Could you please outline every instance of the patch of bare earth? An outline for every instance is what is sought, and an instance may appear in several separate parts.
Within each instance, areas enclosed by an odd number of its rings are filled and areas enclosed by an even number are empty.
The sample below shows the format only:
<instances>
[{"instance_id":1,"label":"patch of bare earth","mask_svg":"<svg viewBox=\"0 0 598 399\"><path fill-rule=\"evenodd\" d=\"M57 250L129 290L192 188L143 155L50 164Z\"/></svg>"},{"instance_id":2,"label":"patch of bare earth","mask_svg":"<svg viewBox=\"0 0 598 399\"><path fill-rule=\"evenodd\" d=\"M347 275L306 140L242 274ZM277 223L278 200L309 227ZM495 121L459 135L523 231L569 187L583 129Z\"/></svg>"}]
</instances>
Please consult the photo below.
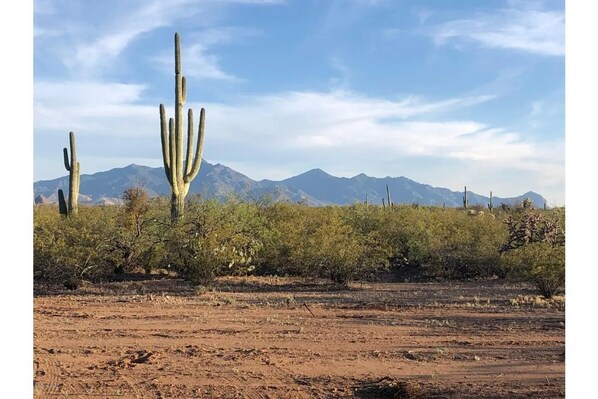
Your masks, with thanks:
<instances>
[{"instance_id":1,"label":"patch of bare earth","mask_svg":"<svg viewBox=\"0 0 598 399\"><path fill-rule=\"evenodd\" d=\"M356 284L346 291L322 285L305 285L290 279L252 278L220 280L216 290L197 295L176 280L162 280L87 287L78 295L57 294L36 296L34 307L34 382L36 398L78 397L133 398L508 398L564 398L565 355L564 305L535 306L526 302L516 307L511 299L532 293L528 288L498 282L413 284L378 283Z\"/></svg>"}]
</instances>

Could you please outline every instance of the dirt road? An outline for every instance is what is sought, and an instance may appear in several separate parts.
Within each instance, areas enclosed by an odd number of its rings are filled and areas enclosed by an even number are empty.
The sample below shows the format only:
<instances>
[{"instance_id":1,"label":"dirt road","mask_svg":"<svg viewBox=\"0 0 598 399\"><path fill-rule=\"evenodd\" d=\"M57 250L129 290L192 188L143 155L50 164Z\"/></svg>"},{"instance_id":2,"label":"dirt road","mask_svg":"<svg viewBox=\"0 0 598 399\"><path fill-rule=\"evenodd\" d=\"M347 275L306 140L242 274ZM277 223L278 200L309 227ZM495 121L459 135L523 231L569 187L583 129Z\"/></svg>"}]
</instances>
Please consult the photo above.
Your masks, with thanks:
<instances>
[{"instance_id":1,"label":"dirt road","mask_svg":"<svg viewBox=\"0 0 598 399\"><path fill-rule=\"evenodd\" d=\"M564 303L534 303L515 299L519 295L531 295L530 289L494 282L451 284L356 284L349 290L334 290L327 286L299 284L290 280L260 278L221 280L216 290L196 295L179 282L163 281L124 283L84 289L82 295L37 295L34 307L34 381L36 398L332 398L340 397L381 398L564 398L565 356Z\"/></svg>"}]
</instances>

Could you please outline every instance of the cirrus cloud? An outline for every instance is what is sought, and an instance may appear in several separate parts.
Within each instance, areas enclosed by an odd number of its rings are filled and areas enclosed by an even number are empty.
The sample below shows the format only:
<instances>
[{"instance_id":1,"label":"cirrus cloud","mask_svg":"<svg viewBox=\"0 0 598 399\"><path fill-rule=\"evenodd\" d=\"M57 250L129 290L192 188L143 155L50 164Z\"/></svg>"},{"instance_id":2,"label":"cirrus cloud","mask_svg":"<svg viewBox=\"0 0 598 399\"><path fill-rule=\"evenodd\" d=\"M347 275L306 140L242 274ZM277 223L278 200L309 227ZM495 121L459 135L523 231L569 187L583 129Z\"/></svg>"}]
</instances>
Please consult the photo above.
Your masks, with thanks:
<instances>
[{"instance_id":1,"label":"cirrus cloud","mask_svg":"<svg viewBox=\"0 0 598 399\"><path fill-rule=\"evenodd\" d=\"M427 31L437 45L443 45L453 42L472 42L484 47L493 48L512 49L540 55L553 56L564 56L565 51L564 36L565 16L563 11L552 11L508 8L492 13L481 13L475 17L444 22L431 28Z\"/></svg>"}]
</instances>

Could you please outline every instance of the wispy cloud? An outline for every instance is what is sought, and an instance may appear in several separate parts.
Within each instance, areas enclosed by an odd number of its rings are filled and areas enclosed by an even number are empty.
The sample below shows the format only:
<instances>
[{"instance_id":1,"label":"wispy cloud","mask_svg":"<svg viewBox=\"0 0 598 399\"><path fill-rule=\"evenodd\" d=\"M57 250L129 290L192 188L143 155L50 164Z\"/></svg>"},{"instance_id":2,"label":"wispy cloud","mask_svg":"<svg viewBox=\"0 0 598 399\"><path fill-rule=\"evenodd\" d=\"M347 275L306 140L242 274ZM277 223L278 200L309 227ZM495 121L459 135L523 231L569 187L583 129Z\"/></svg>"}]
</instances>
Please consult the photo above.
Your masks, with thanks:
<instances>
[{"instance_id":1,"label":"wispy cloud","mask_svg":"<svg viewBox=\"0 0 598 399\"><path fill-rule=\"evenodd\" d=\"M462 42L467 41L476 43L484 47L510 49L518 50L540 55L553 56L563 56L565 52L564 37L564 29L565 17L564 12L533 9L528 8L522 9L510 8L499 10L494 13L481 13L472 18L453 20L434 26L427 31L437 45L443 45L453 42Z\"/></svg>"},{"instance_id":2,"label":"wispy cloud","mask_svg":"<svg viewBox=\"0 0 598 399\"><path fill-rule=\"evenodd\" d=\"M252 177L271 178L288 176L315 167L321 167L330 172L349 176L362 172L377 176L404 175L430 183L437 182L457 188L466 181L473 186L492 187L497 192L520 194L531 189L547 194L561 191L564 180L563 142L559 141L551 143L534 141L517 132L473 120L439 119L439 115L446 115L449 111L485 100L485 98L456 98L433 102L412 98L393 101L360 95L345 91L330 92L291 92L246 99L238 105L207 104L208 114L208 126L213 126L211 142L206 141L206 153L209 157L231 165L237 165ZM482 176L486 173L495 177L485 182ZM262 165L258 159L269 160ZM244 148L241 152L229 149Z\"/></svg>"},{"instance_id":3,"label":"wispy cloud","mask_svg":"<svg viewBox=\"0 0 598 399\"><path fill-rule=\"evenodd\" d=\"M218 28L206 29L199 34L193 35L184 45L182 51L182 57L185 76L198 79L235 80L239 80L239 78L229 73L225 72L220 63L219 57L210 51L216 46L221 46L241 41L249 37L255 36L260 33L258 30L244 27L220 27ZM166 73L171 74L174 68L174 62L172 50L162 52L160 55L151 57L150 61L154 63L158 68Z\"/></svg>"},{"instance_id":4,"label":"wispy cloud","mask_svg":"<svg viewBox=\"0 0 598 399\"><path fill-rule=\"evenodd\" d=\"M331 78L330 82L333 87L341 89L348 89L350 85L350 78L351 74L349 69L345 63L337 56L329 56L329 63L333 70L337 72L338 76Z\"/></svg>"},{"instance_id":5,"label":"wispy cloud","mask_svg":"<svg viewBox=\"0 0 598 399\"><path fill-rule=\"evenodd\" d=\"M511 177L492 182L494 191L510 193L518 189L529 191L529 180L539 182L535 189L541 192L559 192L564 181L563 142L535 142L516 132L475 120L439 119L439 115L488 100L493 96L468 97L431 101L416 97L391 100L357 94L349 91L339 90L330 92L285 92L266 95L240 97L233 104L213 103L187 105L196 110L203 106L207 111L205 159L237 167L254 178L275 178L286 177L313 167L321 167L333 173L356 174L362 172L377 176L402 174L426 182L438 181L448 185L466 180L469 186L481 185L480 171L494 171L494 175L509 173ZM65 90L64 85L40 82L35 87L35 124L38 131L63 133L65 125L84 136L94 137L98 143L89 156L114 155L111 140L116 137L134 147L138 158L160 158L158 108L142 102L144 85L115 85L75 84ZM439 162L450 163L438 170L433 167Z\"/></svg>"},{"instance_id":6,"label":"wispy cloud","mask_svg":"<svg viewBox=\"0 0 598 399\"><path fill-rule=\"evenodd\" d=\"M366 156L383 153L392 154L417 155L498 162L510 162L517 159L526 159L535 156L535 145L523 140L518 134L473 121L426 121L426 117L433 117L435 114L489 100L492 96L472 98L456 98L435 102L425 101L415 97L394 101L358 95L347 91L329 92L293 92L255 98L239 106L214 104L210 105L212 117L217 119L222 131L218 135L221 140L233 140L237 136L250 138L247 144L255 138L255 134L271 136L264 141L275 147L294 151L313 150L336 151L347 149L363 151ZM229 113L240 117L232 119L225 117Z\"/></svg>"},{"instance_id":7,"label":"wispy cloud","mask_svg":"<svg viewBox=\"0 0 598 399\"><path fill-rule=\"evenodd\" d=\"M421 7L413 7L411 11L417 18L420 25L424 24L433 14L433 11L427 8Z\"/></svg>"},{"instance_id":8,"label":"wispy cloud","mask_svg":"<svg viewBox=\"0 0 598 399\"><path fill-rule=\"evenodd\" d=\"M185 6L189 5L190 0L177 0L166 2L153 0L141 3L132 3L136 6L121 10L116 17L112 16L109 20L99 21L96 34L89 38L74 38L75 44L74 53L63 58L64 64L74 72L84 72L88 75L98 74L106 63L107 64L122 53L129 45L141 35L158 28L172 24ZM193 14L197 13L198 9L191 8Z\"/></svg>"},{"instance_id":9,"label":"wispy cloud","mask_svg":"<svg viewBox=\"0 0 598 399\"><path fill-rule=\"evenodd\" d=\"M222 9L233 4L254 4L258 5L279 4L283 2L276 0L222 0L217 2L208 0L171 0L166 2L161 0L146 0L130 2L114 2L113 7L104 8L112 10L110 14L93 16L93 21L89 20L90 16L82 16L76 12L64 11L62 25L62 32L46 27L43 20L37 21L34 29L38 40L45 39L50 35L64 34L70 37L56 44L56 52L61 54L63 64L76 76L90 78L101 78L104 70L134 42L146 34L160 28L171 26L180 21L194 19L196 29L214 28ZM195 58L204 62L215 64L217 57L206 53L205 47L195 47ZM41 2L37 0L36 5L39 14L47 14L55 8L55 1ZM226 75L214 68L206 75L221 78ZM90 30L84 23L94 27ZM75 1L72 8L77 9Z\"/></svg>"},{"instance_id":10,"label":"wispy cloud","mask_svg":"<svg viewBox=\"0 0 598 399\"><path fill-rule=\"evenodd\" d=\"M96 137L122 135L135 136L149 131L154 126L152 122L158 107L147 106L139 103L145 89L144 85L88 82L36 82L34 89L34 118L36 131L61 132L66 129L78 131L82 134Z\"/></svg>"}]
</instances>

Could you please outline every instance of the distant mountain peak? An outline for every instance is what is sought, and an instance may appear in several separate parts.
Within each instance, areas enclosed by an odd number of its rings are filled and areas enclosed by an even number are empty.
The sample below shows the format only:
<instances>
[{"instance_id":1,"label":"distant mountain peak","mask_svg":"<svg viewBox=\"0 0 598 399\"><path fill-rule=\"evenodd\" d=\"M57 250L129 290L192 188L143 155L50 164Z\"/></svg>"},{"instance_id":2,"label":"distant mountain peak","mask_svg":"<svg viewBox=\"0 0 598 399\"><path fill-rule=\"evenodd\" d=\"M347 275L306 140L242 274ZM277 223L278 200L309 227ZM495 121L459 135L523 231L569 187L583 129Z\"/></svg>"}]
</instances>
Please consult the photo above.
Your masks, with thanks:
<instances>
[{"instance_id":1,"label":"distant mountain peak","mask_svg":"<svg viewBox=\"0 0 598 399\"><path fill-rule=\"evenodd\" d=\"M330 176L330 174L329 174L320 168L314 168L302 174L307 175L323 175Z\"/></svg>"},{"instance_id":2,"label":"distant mountain peak","mask_svg":"<svg viewBox=\"0 0 598 399\"><path fill-rule=\"evenodd\" d=\"M397 203L458 207L462 205L462 191L452 191L448 189L419 183L405 177L371 177L361 173L351 178L342 178L331 175L318 167L296 176L279 181L265 179L260 181L256 181L220 163L214 165L203 160L198 176L191 184L189 193L202 195L209 198L225 199L232 193L252 200L268 194L276 201L281 200L306 203L313 206L332 205L344 205L363 202L367 196L369 203L380 205L386 196L386 185L388 185L393 202ZM120 203L124 191L134 186L139 186L145 189L150 196L163 195L170 196L170 188L165 176L163 167L151 167L134 164L123 167L81 176L80 191L80 200L90 203ZM57 179L34 182L34 199L38 202L54 201L58 189L68 188L68 175ZM495 204L513 204L529 197L535 207L542 207L546 199L531 190L520 196L508 198L502 198L495 195L493 199ZM469 205L485 205L490 201L488 197L468 191Z\"/></svg>"}]
</instances>

